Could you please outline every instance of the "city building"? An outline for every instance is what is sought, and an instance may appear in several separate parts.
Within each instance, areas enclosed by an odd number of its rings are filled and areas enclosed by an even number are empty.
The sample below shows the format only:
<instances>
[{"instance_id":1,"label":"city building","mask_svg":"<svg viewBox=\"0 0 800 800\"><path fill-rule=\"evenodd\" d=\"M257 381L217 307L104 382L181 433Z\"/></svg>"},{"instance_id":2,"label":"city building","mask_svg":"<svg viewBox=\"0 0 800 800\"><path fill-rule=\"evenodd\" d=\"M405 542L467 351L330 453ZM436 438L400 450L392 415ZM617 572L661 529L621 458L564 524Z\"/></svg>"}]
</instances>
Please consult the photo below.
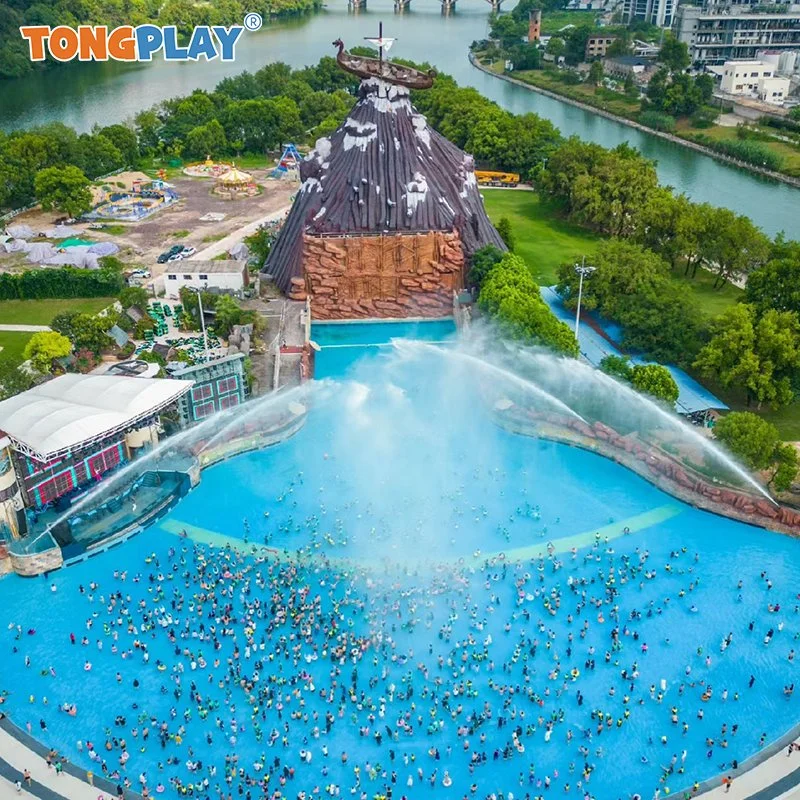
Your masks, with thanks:
<instances>
[{"instance_id":1,"label":"city building","mask_svg":"<svg viewBox=\"0 0 800 800\"><path fill-rule=\"evenodd\" d=\"M137 454L158 443L159 415L193 387L190 380L165 380L105 375L65 374L0 402L0 476L0 523L16 533L25 526L24 508L41 509L78 492L99 479L106 473L135 458Z\"/></svg>"},{"instance_id":2,"label":"city building","mask_svg":"<svg viewBox=\"0 0 800 800\"><path fill-rule=\"evenodd\" d=\"M586 60L606 56L608 48L617 40L618 36L608 35L591 35L587 40L585 51L585 56Z\"/></svg>"},{"instance_id":3,"label":"city building","mask_svg":"<svg viewBox=\"0 0 800 800\"><path fill-rule=\"evenodd\" d=\"M730 95L756 97L764 102L781 105L790 92L790 78L776 75L777 58L769 62L761 61L727 61L722 67L720 88L723 93Z\"/></svg>"},{"instance_id":4,"label":"city building","mask_svg":"<svg viewBox=\"0 0 800 800\"><path fill-rule=\"evenodd\" d=\"M653 60L634 56L623 55L603 59L604 74L617 80L624 80L631 74L636 82L642 84L648 83L658 67Z\"/></svg>"},{"instance_id":5,"label":"city building","mask_svg":"<svg viewBox=\"0 0 800 800\"><path fill-rule=\"evenodd\" d=\"M177 403L182 425L186 426L199 421L217 412L238 406L245 402L246 386L244 371L244 353L236 353L213 361L182 368L171 372L171 377L182 381L191 380L193 388L181 396Z\"/></svg>"},{"instance_id":6,"label":"city building","mask_svg":"<svg viewBox=\"0 0 800 800\"><path fill-rule=\"evenodd\" d=\"M339 66L361 78L357 101L343 124L328 137L321 138L300 166L301 188L263 268L280 290L295 300L309 300L314 319L441 317L453 315L453 297L463 288L466 264L474 251L488 244L507 249L484 210L472 158L439 134L411 104L410 91L430 88L435 75L381 59L350 55L339 41Z\"/></svg>"},{"instance_id":7,"label":"city building","mask_svg":"<svg viewBox=\"0 0 800 800\"><path fill-rule=\"evenodd\" d=\"M678 4L677 0L623 0L622 10L623 20L628 23L637 20L647 22L662 28L669 28L673 25L675 11Z\"/></svg>"},{"instance_id":8,"label":"city building","mask_svg":"<svg viewBox=\"0 0 800 800\"><path fill-rule=\"evenodd\" d=\"M225 260L211 261L179 260L168 264L164 276L164 285L166 297L177 300L181 288L207 289L238 293L250 284L246 261Z\"/></svg>"},{"instance_id":9,"label":"city building","mask_svg":"<svg viewBox=\"0 0 800 800\"><path fill-rule=\"evenodd\" d=\"M730 60L754 60L761 49L781 52L800 49L800 10L763 13L754 13L749 6L736 4L695 6L682 5L678 7L674 29L677 38L687 44L692 61L699 65L721 65Z\"/></svg>"}]
</instances>

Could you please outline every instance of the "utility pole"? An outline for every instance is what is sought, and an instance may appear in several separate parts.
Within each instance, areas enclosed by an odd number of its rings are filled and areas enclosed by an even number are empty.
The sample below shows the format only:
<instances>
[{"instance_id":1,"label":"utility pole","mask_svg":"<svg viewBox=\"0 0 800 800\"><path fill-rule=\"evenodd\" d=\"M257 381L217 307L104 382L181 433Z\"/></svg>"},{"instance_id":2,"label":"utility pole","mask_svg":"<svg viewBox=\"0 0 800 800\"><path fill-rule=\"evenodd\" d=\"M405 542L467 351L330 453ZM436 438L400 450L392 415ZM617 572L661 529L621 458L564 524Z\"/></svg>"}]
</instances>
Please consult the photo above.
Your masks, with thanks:
<instances>
[{"instance_id":1,"label":"utility pole","mask_svg":"<svg viewBox=\"0 0 800 800\"><path fill-rule=\"evenodd\" d=\"M595 267L585 265L585 256L583 256L581 264L575 264L574 270L579 276L579 290L576 314L575 327L575 337L579 344L579 330L582 294L582 288L584 277L590 276L596 269Z\"/></svg>"}]
</instances>

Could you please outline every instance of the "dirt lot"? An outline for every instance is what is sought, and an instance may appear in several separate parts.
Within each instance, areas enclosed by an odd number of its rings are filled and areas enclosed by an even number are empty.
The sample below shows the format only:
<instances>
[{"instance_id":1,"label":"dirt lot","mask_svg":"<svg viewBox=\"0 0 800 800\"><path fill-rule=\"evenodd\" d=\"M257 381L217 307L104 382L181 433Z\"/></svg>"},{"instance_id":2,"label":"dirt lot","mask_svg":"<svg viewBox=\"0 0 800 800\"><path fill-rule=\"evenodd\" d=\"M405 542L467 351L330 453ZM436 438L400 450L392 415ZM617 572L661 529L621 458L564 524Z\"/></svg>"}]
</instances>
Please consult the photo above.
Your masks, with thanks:
<instances>
[{"instance_id":1,"label":"dirt lot","mask_svg":"<svg viewBox=\"0 0 800 800\"><path fill-rule=\"evenodd\" d=\"M85 224L75 225L91 241L113 241L121 247L120 257L125 261L145 267L153 272L154 277L164 271L164 265L157 265L157 256L170 246L177 243L195 247L198 251L252 222L289 205L291 196L297 191L298 185L292 181L267 178L267 170L253 170L252 174L258 184L264 188L259 196L234 200L227 200L212 194L213 180L183 176L173 178L170 182L180 196L178 203L139 223L112 223L117 227L126 227L123 233L111 235L103 231L89 230ZM12 224L26 224L35 230L51 228L58 213L35 210L15 218ZM0 271L31 268L20 254L0 254ZM210 212L226 214L222 222L201 222L199 218Z\"/></svg>"}]
</instances>

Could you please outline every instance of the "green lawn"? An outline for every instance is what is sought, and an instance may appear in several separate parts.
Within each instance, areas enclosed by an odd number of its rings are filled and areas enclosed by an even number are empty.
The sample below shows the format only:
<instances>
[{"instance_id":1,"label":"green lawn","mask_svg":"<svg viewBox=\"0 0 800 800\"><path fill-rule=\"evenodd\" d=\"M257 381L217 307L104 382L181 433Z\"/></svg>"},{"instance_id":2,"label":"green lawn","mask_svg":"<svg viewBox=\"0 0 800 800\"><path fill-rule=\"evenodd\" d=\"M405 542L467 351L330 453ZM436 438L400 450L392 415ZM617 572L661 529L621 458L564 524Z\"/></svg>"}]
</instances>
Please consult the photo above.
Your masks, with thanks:
<instances>
[{"instance_id":1,"label":"green lawn","mask_svg":"<svg viewBox=\"0 0 800 800\"><path fill-rule=\"evenodd\" d=\"M25 332L10 332L0 331L0 360L8 360L17 365L23 361L22 353L27 342L33 334Z\"/></svg>"},{"instance_id":2,"label":"green lawn","mask_svg":"<svg viewBox=\"0 0 800 800\"><path fill-rule=\"evenodd\" d=\"M509 218L516 241L516 251L528 264L537 282L544 286L555 284L558 265L568 261L578 261L583 256L591 256L600 241L600 237L559 218L551 207L540 199L534 191L481 188L487 213L495 225L502 216Z\"/></svg>"},{"instance_id":3,"label":"green lawn","mask_svg":"<svg viewBox=\"0 0 800 800\"><path fill-rule=\"evenodd\" d=\"M699 269L694 279L687 279L682 276L682 267L673 274L672 280L675 284L688 286L698 301L701 313L707 318L711 318L717 316L742 298L743 290L727 282L721 289L714 289L713 285L715 276L706 270Z\"/></svg>"},{"instance_id":4,"label":"green lawn","mask_svg":"<svg viewBox=\"0 0 800 800\"><path fill-rule=\"evenodd\" d=\"M572 11L544 11L542 14L541 32L546 35L555 34L567 25L572 25L577 27L583 25L594 25L598 14L592 12Z\"/></svg>"},{"instance_id":5,"label":"green lawn","mask_svg":"<svg viewBox=\"0 0 800 800\"><path fill-rule=\"evenodd\" d=\"M115 298L98 298L49 299L37 300L12 300L0 301L0 324L11 324L49 325L52 320L57 314L68 311L76 311L92 314L99 312L113 303Z\"/></svg>"}]
</instances>

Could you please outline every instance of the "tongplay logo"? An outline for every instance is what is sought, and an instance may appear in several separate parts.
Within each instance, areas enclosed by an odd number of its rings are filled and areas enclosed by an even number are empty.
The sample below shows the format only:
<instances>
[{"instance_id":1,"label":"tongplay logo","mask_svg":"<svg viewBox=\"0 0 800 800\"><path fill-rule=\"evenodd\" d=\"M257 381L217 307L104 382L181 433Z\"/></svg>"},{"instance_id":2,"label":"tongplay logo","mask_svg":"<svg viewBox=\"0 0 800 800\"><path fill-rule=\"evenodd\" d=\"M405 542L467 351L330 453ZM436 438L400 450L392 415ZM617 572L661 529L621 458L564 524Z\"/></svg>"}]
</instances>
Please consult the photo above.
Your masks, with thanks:
<instances>
[{"instance_id":1,"label":"tongplay logo","mask_svg":"<svg viewBox=\"0 0 800 800\"><path fill-rule=\"evenodd\" d=\"M198 26L194 28L187 45L179 45L177 28L173 26L160 27L155 25L122 26L109 30L107 26L80 26L76 29L66 26L24 26L20 28L21 36L28 42L30 59L34 61L44 61L49 54L55 60L65 62L73 60L86 61L151 61L155 53L162 52L166 61L196 61L203 57L207 60L235 61L235 45L245 29L253 31L261 27L261 17L256 14L247 14L244 26Z\"/></svg>"}]
</instances>

